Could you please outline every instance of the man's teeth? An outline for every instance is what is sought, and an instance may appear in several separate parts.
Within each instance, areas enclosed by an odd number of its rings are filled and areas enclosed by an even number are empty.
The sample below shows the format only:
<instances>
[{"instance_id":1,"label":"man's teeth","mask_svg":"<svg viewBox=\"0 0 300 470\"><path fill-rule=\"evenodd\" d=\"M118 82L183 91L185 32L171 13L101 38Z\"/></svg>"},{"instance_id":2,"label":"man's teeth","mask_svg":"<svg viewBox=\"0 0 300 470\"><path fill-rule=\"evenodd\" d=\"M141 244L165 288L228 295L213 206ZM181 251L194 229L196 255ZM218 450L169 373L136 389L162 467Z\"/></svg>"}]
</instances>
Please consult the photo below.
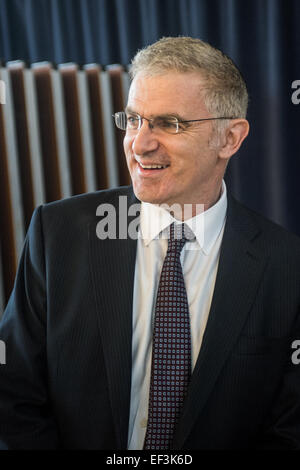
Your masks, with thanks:
<instances>
[{"instance_id":1,"label":"man's teeth","mask_svg":"<svg viewBox=\"0 0 300 470\"><path fill-rule=\"evenodd\" d=\"M145 165L139 162L140 166L144 169L163 169L167 167L169 165Z\"/></svg>"}]
</instances>

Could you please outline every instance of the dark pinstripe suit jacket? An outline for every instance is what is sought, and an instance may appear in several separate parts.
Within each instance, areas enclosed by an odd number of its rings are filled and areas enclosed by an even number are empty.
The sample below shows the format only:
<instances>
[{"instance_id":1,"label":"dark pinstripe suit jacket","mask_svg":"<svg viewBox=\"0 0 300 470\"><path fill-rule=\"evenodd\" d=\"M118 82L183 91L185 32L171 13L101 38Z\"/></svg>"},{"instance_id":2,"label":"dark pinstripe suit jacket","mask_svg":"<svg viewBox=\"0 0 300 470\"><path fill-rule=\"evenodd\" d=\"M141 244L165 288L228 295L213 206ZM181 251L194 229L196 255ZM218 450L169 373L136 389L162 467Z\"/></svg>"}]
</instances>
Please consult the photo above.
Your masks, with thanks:
<instances>
[{"instance_id":1,"label":"dark pinstripe suit jacket","mask_svg":"<svg viewBox=\"0 0 300 470\"><path fill-rule=\"evenodd\" d=\"M46 448L117 449L126 448L129 411L131 368L132 300L136 244L135 240L100 240L96 235L96 226L99 221L95 211L101 203L110 203L117 207L119 195L129 196L129 203L137 202L130 187L79 196L43 206L35 211L27 236L12 295L1 323L0 338L6 342L7 364L0 366L0 440L3 448ZM300 244L298 238L241 205L229 196L227 217L216 283L208 323L184 408L175 436L174 449L300 448L300 366L291 361L293 340L300 339Z\"/></svg>"}]
</instances>

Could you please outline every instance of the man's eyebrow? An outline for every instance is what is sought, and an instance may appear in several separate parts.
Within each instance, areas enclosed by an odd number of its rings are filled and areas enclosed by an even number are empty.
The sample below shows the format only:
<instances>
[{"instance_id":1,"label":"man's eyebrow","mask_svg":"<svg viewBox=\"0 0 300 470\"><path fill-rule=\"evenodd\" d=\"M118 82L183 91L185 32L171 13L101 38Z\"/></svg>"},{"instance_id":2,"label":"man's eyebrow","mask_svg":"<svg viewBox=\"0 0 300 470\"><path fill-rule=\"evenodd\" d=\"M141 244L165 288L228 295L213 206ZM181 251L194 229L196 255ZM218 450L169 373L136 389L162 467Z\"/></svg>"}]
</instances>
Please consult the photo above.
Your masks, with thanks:
<instances>
[{"instance_id":1,"label":"man's eyebrow","mask_svg":"<svg viewBox=\"0 0 300 470\"><path fill-rule=\"evenodd\" d=\"M175 118L179 121L183 120L182 116L181 116L176 113L163 113L165 114L161 114L156 117L168 119L173 118L173 119Z\"/></svg>"},{"instance_id":2,"label":"man's eyebrow","mask_svg":"<svg viewBox=\"0 0 300 470\"><path fill-rule=\"evenodd\" d=\"M176 113L165 113L156 115L148 117L151 118L161 118L166 119L175 118L179 121L184 121L184 118ZM130 107L126 107L125 110L126 113L139 115L140 114L136 111L135 111Z\"/></svg>"}]
</instances>

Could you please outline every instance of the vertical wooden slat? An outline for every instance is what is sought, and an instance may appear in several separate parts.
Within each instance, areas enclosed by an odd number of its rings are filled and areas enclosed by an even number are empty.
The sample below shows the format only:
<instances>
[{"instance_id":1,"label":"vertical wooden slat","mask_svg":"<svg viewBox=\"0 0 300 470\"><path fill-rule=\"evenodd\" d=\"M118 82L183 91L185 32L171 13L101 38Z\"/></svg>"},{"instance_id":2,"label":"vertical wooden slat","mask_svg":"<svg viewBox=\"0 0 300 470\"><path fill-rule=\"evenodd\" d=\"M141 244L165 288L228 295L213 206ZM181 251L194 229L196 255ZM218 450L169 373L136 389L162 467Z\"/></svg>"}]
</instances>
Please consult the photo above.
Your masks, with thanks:
<instances>
[{"instance_id":1,"label":"vertical wooden slat","mask_svg":"<svg viewBox=\"0 0 300 470\"><path fill-rule=\"evenodd\" d=\"M59 169L62 195L63 198L69 197L73 194L72 185L72 179L70 163L67 129L66 116L63 95L63 88L61 75L56 69L52 69L50 73L52 82L53 94L53 103L55 122L55 129L57 141Z\"/></svg>"},{"instance_id":2,"label":"vertical wooden slat","mask_svg":"<svg viewBox=\"0 0 300 470\"><path fill-rule=\"evenodd\" d=\"M77 73L78 95L79 103L79 113L83 150L83 158L85 171L87 192L98 190L97 177L97 172L94 152L94 148L92 134L92 128L89 96L88 83L86 74L84 70L78 70Z\"/></svg>"},{"instance_id":3,"label":"vertical wooden slat","mask_svg":"<svg viewBox=\"0 0 300 470\"><path fill-rule=\"evenodd\" d=\"M31 73L33 74L36 88L38 112L38 117L41 140L41 150L43 163L45 199L49 202L62 198L62 193L59 169L57 142L54 116L53 97L51 78L51 63L36 63L32 65Z\"/></svg>"},{"instance_id":4,"label":"vertical wooden slat","mask_svg":"<svg viewBox=\"0 0 300 470\"><path fill-rule=\"evenodd\" d=\"M68 144L70 155L70 164L72 179L73 194L80 194L87 191L86 178L84 166L83 147L81 132L80 114L77 79L77 70L78 68L76 64L71 63L69 64L60 64L59 69L62 79L66 118L68 140Z\"/></svg>"},{"instance_id":5,"label":"vertical wooden slat","mask_svg":"<svg viewBox=\"0 0 300 470\"><path fill-rule=\"evenodd\" d=\"M26 112L28 129L30 148L30 154L32 177L34 200L34 205L35 207L45 202L45 177L43 169L43 164L41 151L40 134L36 89L33 75L31 69L24 69L24 86L25 90Z\"/></svg>"},{"instance_id":6,"label":"vertical wooden slat","mask_svg":"<svg viewBox=\"0 0 300 470\"><path fill-rule=\"evenodd\" d=\"M7 65L10 75L15 116L15 123L19 161L22 199L23 203L24 224L27 231L35 205L33 187L29 135L26 110L26 103L24 79L24 64L20 61L8 62Z\"/></svg>"},{"instance_id":7,"label":"vertical wooden slat","mask_svg":"<svg viewBox=\"0 0 300 470\"><path fill-rule=\"evenodd\" d=\"M101 68L96 64L86 64L84 68L87 78L91 116L93 145L95 154L95 161L97 184L97 189L103 189L107 188L109 184L109 180L107 160L104 129L104 123L102 109L103 104L102 102L100 76Z\"/></svg>"},{"instance_id":8,"label":"vertical wooden slat","mask_svg":"<svg viewBox=\"0 0 300 470\"><path fill-rule=\"evenodd\" d=\"M124 68L118 64L113 66L108 66L107 69L109 73L111 81L111 85L113 101L113 113L124 110L125 105L125 99L123 87L123 76ZM115 135L117 148L118 158L119 173L120 185L126 185L130 184L130 177L126 162L126 159L124 154L123 143L124 133L116 128L115 131Z\"/></svg>"},{"instance_id":9,"label":"vertical wooden slat","mask_svg":"<svg viewBox=\"0 0 300 470\"><path fill-rule=\"evenodd\" d=\"M6 303L6 299L4 289L4 277L3 272L2 253L2 249L1 238L0 241L0 321L7 302Z\"/></svg>"},{"instance_id":10,"label":"vertical wooden slat","mask_svg":"<svg viewBox=\"0 0 300 470\"><path fill-rule=\"evenodd\" d=\"M127 70L124 70L123 74L122 75L123 89L124 107L126 107L128 99L128 95L130 86L131 84L131 80L129 74Z\"/></svg>"},{"instance_id":11,"label":"vertical wooden slat","mask_svg":"<svg viewBox=\"0 0 300 470\"><path fill-rule=\"evenodd\" d=\"M25 233L23 210L23 204L20 179L20 170L17 146L13 100L10 76L6 68L2 68L0 71L1 80L4 80L6 91L6 103L2 106L3 126L5 141L6 155L10 157L6 160L10 188L13 188L10 195L12 210L12 214L11 214L13 225L17 257L20 255L23 245ZM5 154L2 154L2 158L5 158Z\"/></svg>"},{"instance_id":12,"label":"vertical wooden slat","mask_svg":"<svg viewBox=\"0 0 300 470\"><path fill-rule=\"evenodd\" d=\"M102 102L103 127L105 138L106 159L108 172L109 182L109 187L115 187L120 185L119 178L119 170L117 148L116 140L115 135L115 126L113 118L113 113L112 94L110 77L108 71L100 71L101 96Z\"/></svg>"},{"instance_id":13,"label":"vertical wooden slat","mask_svg":"<svg viewBox=\"0 0 300 470\"><path fill-rule=\"evenodd\" d=\"M10 180L8 165L8 155L6 143L6 137L3 114L3 106L7 106L3 103L0 107L0 241L1 243L0 247L1 251L0 255L2 266L0 267L3 280L1 278L1 290L3 289L2 295L3 295L2 303L6 303L12 289L16 270L17 260L16 244L13 217L12 196L13 187Z\"/></svg>"}]
</instances>

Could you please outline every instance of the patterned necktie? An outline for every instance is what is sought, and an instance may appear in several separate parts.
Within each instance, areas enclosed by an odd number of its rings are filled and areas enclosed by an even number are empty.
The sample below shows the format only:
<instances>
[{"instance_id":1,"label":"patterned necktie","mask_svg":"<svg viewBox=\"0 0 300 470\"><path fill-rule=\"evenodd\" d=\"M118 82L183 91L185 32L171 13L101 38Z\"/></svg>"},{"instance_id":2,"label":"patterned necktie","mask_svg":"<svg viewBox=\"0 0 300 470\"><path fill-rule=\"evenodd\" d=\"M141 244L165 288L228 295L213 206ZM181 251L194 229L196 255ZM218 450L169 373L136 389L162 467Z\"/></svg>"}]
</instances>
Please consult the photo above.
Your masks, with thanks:
<instances>
[{"instance_id":1,"label":"patterned necktie","mask_svg":"<svg viewBox=\"0 0 300 470\"><path fill-rule=\"evenodd\" d=\"M148 418L144 449L169 449L173 439L174 432L182 407L191 375L191 344L189 310L180 257L181 251L187 239L191 239L190 233L186 239L181 231L186 230L185 224L177 225L174 230L174 223L170 227L170 234L167 253L163 265L158 289L155 313L153 340L152 362ZM175 230L179 228L181 235Z\"/></svg>"}]
</instances>

